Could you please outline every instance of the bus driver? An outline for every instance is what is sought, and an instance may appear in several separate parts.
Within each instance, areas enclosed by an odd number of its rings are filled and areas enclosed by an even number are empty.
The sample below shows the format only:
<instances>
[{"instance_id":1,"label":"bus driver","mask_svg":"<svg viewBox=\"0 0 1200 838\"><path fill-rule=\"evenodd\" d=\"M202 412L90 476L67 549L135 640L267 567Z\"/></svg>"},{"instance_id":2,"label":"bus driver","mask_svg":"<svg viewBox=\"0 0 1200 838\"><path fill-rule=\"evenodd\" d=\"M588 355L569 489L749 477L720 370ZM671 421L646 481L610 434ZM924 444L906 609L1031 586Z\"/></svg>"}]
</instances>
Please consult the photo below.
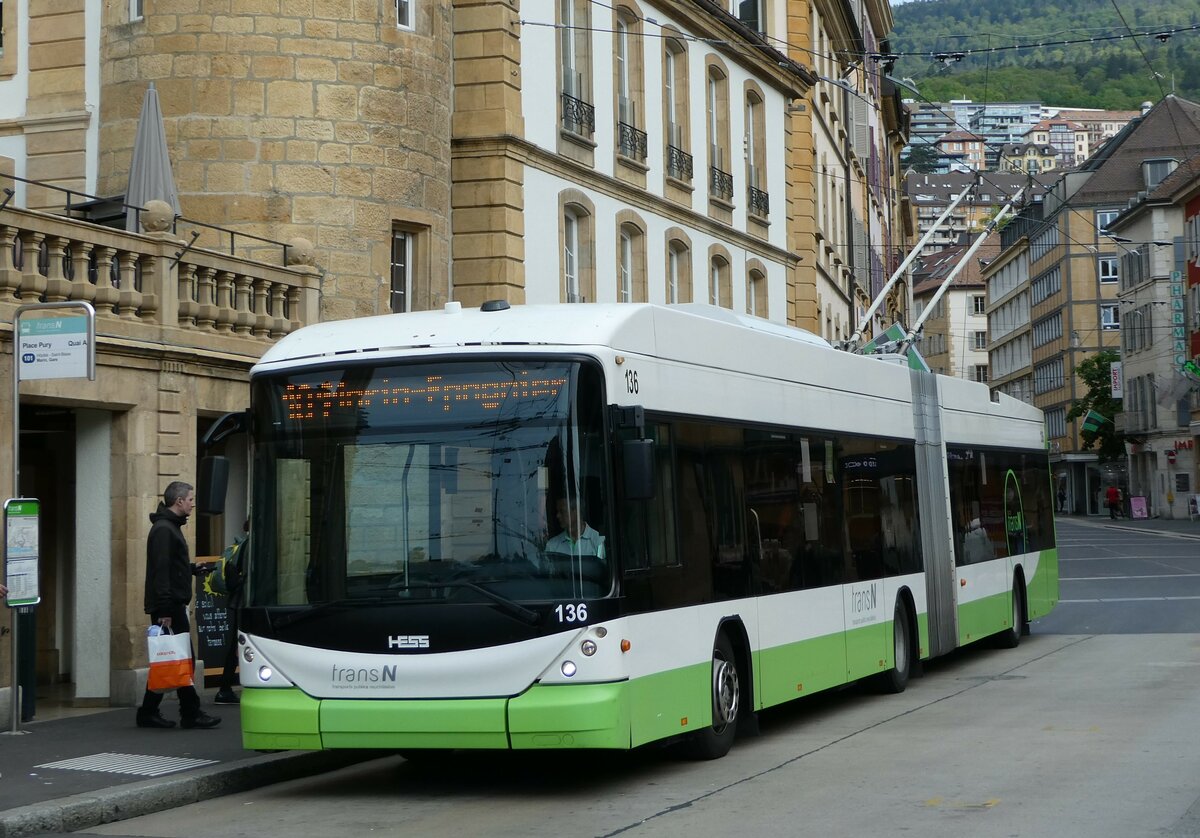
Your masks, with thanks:
<instances>
[{"instance_id":1,"label":"bus driver","mask_svg":"<svg viewBox=\"0 0 1200 838\"><path fill-rule=\"evenodd\" d=\"M563 527L562 531L548 540L545 546L545 553L559 553L571 556L605 558L605 538L583 521L580 508L576 505L573 509L564 496L556 500L556 514L559 524Z\"/></svg>"}]
</instances>

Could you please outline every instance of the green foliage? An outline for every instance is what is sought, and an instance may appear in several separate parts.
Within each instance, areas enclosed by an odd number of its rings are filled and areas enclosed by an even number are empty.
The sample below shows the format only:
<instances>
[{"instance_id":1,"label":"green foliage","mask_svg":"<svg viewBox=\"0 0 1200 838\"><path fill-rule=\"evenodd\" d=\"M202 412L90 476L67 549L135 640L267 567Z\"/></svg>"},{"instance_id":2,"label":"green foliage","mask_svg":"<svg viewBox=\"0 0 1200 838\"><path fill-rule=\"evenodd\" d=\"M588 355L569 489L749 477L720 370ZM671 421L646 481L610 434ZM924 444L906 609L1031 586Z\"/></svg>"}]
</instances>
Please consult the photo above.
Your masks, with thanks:
<instances>
[{"instance_id":1,"label":"green foliage","mask_svg":"<svg viewBox=\"0 0 1200 838\"><path fill-rule=\"evenodd\" d=\"M965 97L977 101L1037 101L1058 106L1135 110L1145 101L1156 101L1171 91L1184 98L1200 101L1200 30L1177 33L1164 43L1150 36L1105 41L1108 35L1129 34L1114 6L1089 0L1058 0L1050 3L1025 0L986 3L975 0L922 0L893 7L895 27L891 43L893 51L924 53L900 58L892 75L914 79L923 96L935 102ZM1156 32L1200 23L1195 0L1129 0L1120 4L1125 20L1135 32ZM976 54L948 64L930 59L927 55L1007 47L1047 41L1075 41L1093 37L1102 39L1091 42Z\"/></svg>"},{"instance_id":2,"label":"green foliage","mask_svg":"<svg viewBox=\"0 0 1200 838\"><path fill-rule=\"evenodd\" d=\"M907 154L901 156L901 166L903 170L912 169L916 172L923 173L932 173L936 171L938 162L938 152L933 146L926 144L918 144L910 147Z\"/></svg>"},{"instance_id":3,"label":"green foliage","mask_svg":"<svg viewBox=\"0 0 1200 838\"><path fill-rule=\"evenodd\" d=\"M1075 372L1088 390L1081 399L1073 400L1066 416L1067 421L1082 418L1091 408L1113 421L1103 423L1097 432L1081 431L1080 439L1085 450L1096 448L1101 461L1120 460L1125 457L1124 438L1115 431L1115 417L1122 412L1122 403L1111 398L1110 364L1120 361L1120 354L1111 350L1105 350L1087 358L1077 366Z\"/></svg>"}]
</instances>

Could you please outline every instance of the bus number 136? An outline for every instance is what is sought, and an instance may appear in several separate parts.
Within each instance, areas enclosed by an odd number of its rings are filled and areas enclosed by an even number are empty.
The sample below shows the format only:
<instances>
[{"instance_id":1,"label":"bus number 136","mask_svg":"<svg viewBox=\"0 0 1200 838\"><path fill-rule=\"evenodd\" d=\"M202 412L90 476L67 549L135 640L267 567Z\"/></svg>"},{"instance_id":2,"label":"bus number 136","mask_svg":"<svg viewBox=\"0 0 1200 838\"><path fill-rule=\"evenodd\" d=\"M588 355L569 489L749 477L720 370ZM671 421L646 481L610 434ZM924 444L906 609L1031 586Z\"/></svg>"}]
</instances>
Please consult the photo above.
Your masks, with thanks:
<instances>
[{"instance_id":1,"label":"bus number 136","mask_svg":"<svg viewBox=\"0 0 1200 838\"><path fill-rule=\"evenodd\" d=\"M583 603L576 604L572 603L560 604L555 607L555 613L560 623L582 623L587 621L587 605Z\"/></svg>"}]
</instances>

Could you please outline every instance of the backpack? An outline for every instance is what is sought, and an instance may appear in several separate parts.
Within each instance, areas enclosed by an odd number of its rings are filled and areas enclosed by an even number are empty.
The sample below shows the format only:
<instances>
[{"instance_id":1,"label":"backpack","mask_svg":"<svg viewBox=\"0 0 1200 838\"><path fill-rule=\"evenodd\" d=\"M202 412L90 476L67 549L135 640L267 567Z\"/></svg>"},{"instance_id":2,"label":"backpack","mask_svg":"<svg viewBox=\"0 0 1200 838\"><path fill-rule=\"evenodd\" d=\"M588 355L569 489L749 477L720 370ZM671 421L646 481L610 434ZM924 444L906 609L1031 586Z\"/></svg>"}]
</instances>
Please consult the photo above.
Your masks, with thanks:
<instances>
[{"instance_id":1,"label":"backpack","mask_svg":"<svg viewBox=\"0 0 1200 838\"><path fill-rule=\"evenodd\" d=\"M244 533L236 539L230 546L225 549L215 564L215 569L205 577L204 589L207 594L215 596L227 596L240 588L242 582L241 563L241 549L248 538Z\"/></svg>"}]
</instances>

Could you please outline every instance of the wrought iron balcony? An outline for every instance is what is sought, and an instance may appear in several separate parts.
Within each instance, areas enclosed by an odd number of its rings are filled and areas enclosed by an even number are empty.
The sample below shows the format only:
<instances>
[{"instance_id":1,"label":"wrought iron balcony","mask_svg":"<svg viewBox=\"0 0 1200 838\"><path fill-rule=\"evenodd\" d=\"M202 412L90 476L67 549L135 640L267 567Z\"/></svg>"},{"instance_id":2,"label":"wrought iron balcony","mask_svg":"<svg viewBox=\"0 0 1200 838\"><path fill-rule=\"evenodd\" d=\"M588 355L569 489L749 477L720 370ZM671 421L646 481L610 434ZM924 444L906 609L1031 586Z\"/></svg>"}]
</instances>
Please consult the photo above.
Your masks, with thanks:
<instances>
[{"instance_id":1,"label":"wrought iron balcony","mask_svg":"<svg viewBox=\"0 0 1200 838\"><path fill-rule=\"evenodd\" d=\"M733 196L734 186L732 174L723 171L715 167L710 167L710 190L714 196L727 200L731 200Z\"/></svg>"},{"instance_id":2,"label":"wrought iron balcony","mask_svg":"<svg viewBox=\"0 0 1200 838\"><path fill-rule=\"evenodd\" d=\"M748 206L750 214L766 218L769 214L769 194L751 185L748 189Z\"/></svg>"},{"instance_id":3,"label":"wrought iron balcony","mask_svg":"<svg viewBox=\"0 0 1200 838\"><path fill-rule=\"evenodd\" d=\"M595 110L594 106L563 92L561 96L562 104L562 121L563 127L572 132L582 136L591 137L595 129Z\"/></svg>"},{"instance_id":4,"label":"wrought iron balcony","mask_svg":"<svg viewBox=\"0 0 1200 838\"><path fill-rule=\"evenodd\" d=\"M648 154L648 138L646 133L624 122L618 122L618 150L623 156L645 162Z\"/></svg>"},{"instance_id":5,"label":"wrought iron balcony","mask_svg":"<svg viewBox=\"0 0 1200 838\"><path fill-rule=\"evenodd\" d=\"M667 154L666 166L668 175L680 180L689 181L693 178L693 156L674 145L668 145L666 149Z\"/></svg>"}]
</instances>

